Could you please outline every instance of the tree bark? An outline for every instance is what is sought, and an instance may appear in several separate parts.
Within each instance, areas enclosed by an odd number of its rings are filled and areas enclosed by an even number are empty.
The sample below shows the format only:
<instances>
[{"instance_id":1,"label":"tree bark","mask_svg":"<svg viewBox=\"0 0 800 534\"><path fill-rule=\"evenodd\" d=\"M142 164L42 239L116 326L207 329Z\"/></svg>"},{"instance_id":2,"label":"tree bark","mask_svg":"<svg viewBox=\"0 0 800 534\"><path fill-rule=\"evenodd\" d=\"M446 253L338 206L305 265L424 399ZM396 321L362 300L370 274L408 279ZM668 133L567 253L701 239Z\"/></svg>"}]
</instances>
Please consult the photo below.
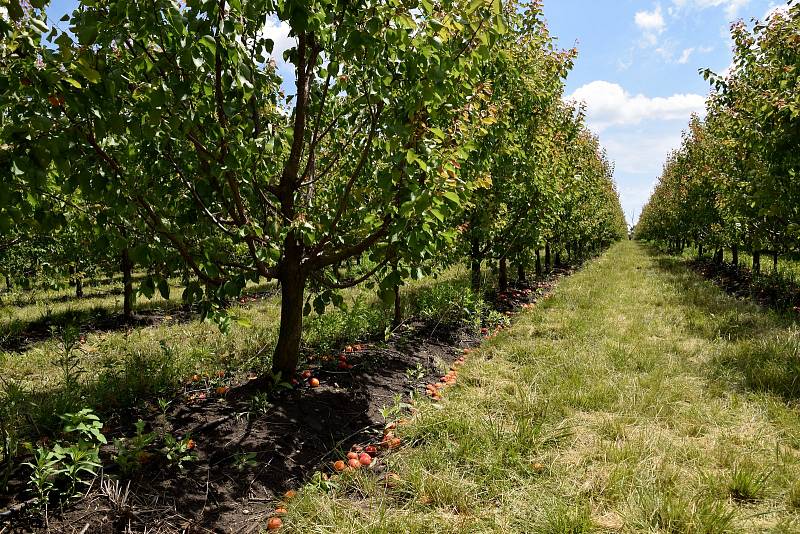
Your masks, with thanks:
<instances>
[{"instance_id":1,"label":"tree bark","mask_svg":"<svg viewBox=\"0 0 800 534\"><path fill-rule=\"evenodd\" d=\"M522 283L526 282L526 275L525 268L524 264L521 262L517 264L517 277L518 283Z\"/></svg>"},{"instance_id":2,"label":"tree bark","mask_svg":"<svg viewBox=\"0 0 800 534\"><path fill-rule=\"evenodd\" d=\"M760 251L754 251L752 257L752 269L753 273L758 274L760 274L761 269L760 268Z\"/></svg>"},{"instance_id":3,"label":"tree bark","mask_svg":"<svg viewBox=\"0 0 800 534\"><path fill-rule=\"evenodd\" d=\"M545 246L545 268L547 272L550 272L552 268L552 263L551 252L549 243L548 242Z\"/></svg>"},{"instance_id":4,"label":"tree bark","mask_svg":"<svg viewBox=\"0 0 800 534\"><path fill-rule=\"evenodd\" d=\"M778 259L779 257L778 252L773 252L772 257L773 255L773 272L776 273L778 272Z\"/></svg>"},{"instance_id":5,"label":"tree bark","mask_svg":"<svg viewBox=\"0 0 800 534\"><path fill-rule=\"evenodd\" d=\"M126 246L123 250L121 256L121 268L123 276L123 314L125 318L130 319L133 314L134 296L132 278L132 264L130 259L129 248Z\"/></svg>"},{"instance_id":6,"label":"tree bark","mask_svg":"<svg viewBox=\"0 0 800 534\"><path fill-rule=\"evenodd\" d=\"M738 267L739 263L739 255L738 246L736 245L732 245L731 249L732 253L732 261L733 265Z\"/></svg>"},{"instance_id":7,"label":"tree bark","mask_svg":"<svg viewBox=\"0 0 800 534\"><path fill-rule=\"evenodd\" d=\"M4 274L5 278L6 289L9 291L11 291L12 287L10 276L8 274Z\"/></svg>"},{"instance_id":8,"label":"tree bark","mask_svg":"<svg viewBox=\"0 0 800 534\"><path fill-rule=\"evenodd\" d=\"M480 292L481 280L481 261L479 256L480 250L480 244L477 238L473 238L471 245L471 284L472 290L476 295Z\"/></svg>"},{"instance_id":9,"label":"tree bark","mask_svg":"<svg viewBox=\"0 0 800 534\"><path fill-rule=\"evenodd\" d=\"M294 375L298 364L303 322L303 299L306 280L301 268L301 246L291 233L285 240L284 255L279 275L279 279L281 287L281 311L279 333L273 357L272 369L275 374L279 373L284 381Z\"/></svg>"},{"instance_id":10,"label":"tree bark","mask_svg":"<svg viewBox=\"0 0 800 534\"><path fill-rule=\"evenodd\" d=\"M535 252L536 261L535 262L535 270L537 277L541 277L542 273L542 266L541 253L540 249L537 248Z\"/></svg>"},{"instance_id":11,"label":"tree bark","mask_svg":"<svg viewBox=\"0 0 800 534\"><path fill-rule=\"evenodd\" d=\"M505 257L504 257L499 260L499 266L498 283L500 292L505 292L508 288L508 280L507 265L507 261Z\"/></svg>"},{"instance_id":12,"label":"tree bark","mask_svg":"<svg viewBox=\"0 0 800 534\"><path fill-rule=\"evenodd\" d=\"M722 264L724 260L724 249L722 248L718 248L715 253L714 256L714 263L718 265Z\"/></svg>"},{"instance_id":13,"label":"tree bark","mask_svg":"<svg viewBox=\"0 0 800 534\"><path fill-rule=\"evenodd\" d=\"M560 267L562 264L561 251L559 250L557 250L555 254L555 265L556 267Z\"/></svg>"}]
</instances>

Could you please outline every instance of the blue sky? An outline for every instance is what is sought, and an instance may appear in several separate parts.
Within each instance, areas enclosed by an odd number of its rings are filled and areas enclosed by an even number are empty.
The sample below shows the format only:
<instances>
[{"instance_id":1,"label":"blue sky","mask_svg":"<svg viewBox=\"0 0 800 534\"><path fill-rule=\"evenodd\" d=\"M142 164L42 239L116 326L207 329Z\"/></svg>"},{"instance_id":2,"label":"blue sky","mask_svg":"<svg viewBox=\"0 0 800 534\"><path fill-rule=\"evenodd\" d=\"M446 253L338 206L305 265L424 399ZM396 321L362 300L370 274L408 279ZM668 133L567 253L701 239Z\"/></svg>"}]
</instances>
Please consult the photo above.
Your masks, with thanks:
<instances>
[{"instance_id":1,"label":"blue sky","mask_svg":"<svg viewBox=\"0 0 800 534\"><path fill-rule=\"evenodd\" d=\"M730 22L739 19L764 18L771 10L785 6L784 2L772 0L545 0L544 11L552 33L564 49L577 43L579 56L573 71L568 78L566 94L586 103L589 125L599 136L616 168L615 177L629 222L638 216L656 181L667 153L680 144L680 136L692 112L702 113L704 100L710 88L697 71L704 67L721 73L731 64Z\"/></svg>"},{"instance_id":2,"label":"blue sky","mask_svg":"<svg viewBox=\"0 0 800 534\"><path fill-rule=\"evenodd\" d=\"M585 102L590 127L598 134L611 159L615 162L615 176L628 222L635 221L654 186L668 151L679 147L681 134L692 112L702 114L709 87L697 71L702 68L710 68L716 72L723 72L731 64L730 22L740 19L765 18L770 11L787 5L781 0L544 0L544 11L552 33L564 49L577 44L579 55L574 69L567 80L566 97ZM288 38L288 25L268 22L265 33L275 41L275 56L280 58L283 50L294 45L294 40ZM55 22L78 3L74 0L53 0L48 10L51 20ZM279 60L279 70L286 68Z\"/></svg>"}]
</instances>

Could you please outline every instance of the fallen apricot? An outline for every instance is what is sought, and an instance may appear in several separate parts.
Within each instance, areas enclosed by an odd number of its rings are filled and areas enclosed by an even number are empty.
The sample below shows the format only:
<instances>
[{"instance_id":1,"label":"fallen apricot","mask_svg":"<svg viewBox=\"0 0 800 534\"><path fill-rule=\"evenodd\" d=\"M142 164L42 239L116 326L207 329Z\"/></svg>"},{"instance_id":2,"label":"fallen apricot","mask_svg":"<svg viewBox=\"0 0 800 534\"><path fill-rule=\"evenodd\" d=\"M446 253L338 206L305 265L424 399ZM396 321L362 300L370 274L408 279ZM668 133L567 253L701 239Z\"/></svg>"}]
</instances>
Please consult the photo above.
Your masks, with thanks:
<instances>
[{"instance_id":1,"label":"fallen apricot","mask_svg":"<svg viewBox=\"0 0 800 534\"><path fill-rule=\"evenodd\" d=\"M312 375L312 374L311 370L306 370L302 372L301 377L301 378L306 379L310 378Z\"/></svg>"},{"instance_id":2,"label":"fallen apricot","mask_svg":"<svg viewBox=\"0 0 800 534\"><path fill-rule=\"evenodd\" d=\"M348 452L346 457L349 459L357 459L359 455L357 454L359 453L355 452L351 451L352 452Z\"/></svg>"},{"instance_id":3,"label":"fallen apricot","mask_svg":"<svg viewBox=\"0 0 800 534\"><path fill-rule=\"evenodd\" d=\"M282 520L278 517L273 517L268 520L267 527L268 530L277 530L281 528L282 526Z\"/></svg>"},{"instance_id":4,"label":"fallen apricot","mask_svg":"<svg viewBox=\"0 0 800 534\"><path fill-rule=\"evenodd\" d=\"M314 377L309 379L309 386L313 388L316 387L318 387L320 384L319 380L316 378Z\"/></svg>"},{"instance_id":5,"label":"fallen apricot","mask_svg":"<svg viewBox=\"0 0 800 534\"><path fill-rule=\"evenodd\" d=\"M284 495L285 499L290 500L296 496L297 492L294 490L290 490L292 489L288 490L287 490Z\"/></svg>"},{"instance_id":6,"label":"fallen apricot","mask_svg":"<svg viewBox=\"0 0 800 534\"><path fill-rule=\"evenodd\" d=\"M371 445L364 447L364 452L369 453L367 454L373 455L377 452L377 448L375 446Z\"/></svg>"},{"instance_id":7,"label":"fallen apricot","mask_svg":"<svg viewBox=\"0 0 800 534\"><path fill-rule=\"evenodd\" d=\"M369 466L372 462L372 458L369 454L365 453L362 453L358 458L359 463L364 466Z\"/></svg>"},{"instance_id":8,"label":"fallen apricot","mask_svg":"<svg viewBox=\"0 0 800 534\"><path fill-rule=\"evenodd\" d=\"M346 466L345 462L341 460L337 460L339 461L334 462L333 467L335 471L340 472L345 470Z\"/></svg>"},{"instance_id":9,"label":"fallen apricot","mask_svg":"<svg viewBox=\"0 0 800 534\"><path fill-rule=\"evenodd\" d=\"M228 393L230 387L226 386L220 386L215 389L217 395L218 395L222 396Z\"/></svg>"},{"instance_id":10,"label":"fallen apricot","mask_svg":"<svg viewBox=\"0 0 800 534\"><path fill-rule=\"evenodd\" d=\"M348 460L348 465L352 468L356 469L360 467L361 465L358 459L352 459Z\"/></svg>"}]
</instances>

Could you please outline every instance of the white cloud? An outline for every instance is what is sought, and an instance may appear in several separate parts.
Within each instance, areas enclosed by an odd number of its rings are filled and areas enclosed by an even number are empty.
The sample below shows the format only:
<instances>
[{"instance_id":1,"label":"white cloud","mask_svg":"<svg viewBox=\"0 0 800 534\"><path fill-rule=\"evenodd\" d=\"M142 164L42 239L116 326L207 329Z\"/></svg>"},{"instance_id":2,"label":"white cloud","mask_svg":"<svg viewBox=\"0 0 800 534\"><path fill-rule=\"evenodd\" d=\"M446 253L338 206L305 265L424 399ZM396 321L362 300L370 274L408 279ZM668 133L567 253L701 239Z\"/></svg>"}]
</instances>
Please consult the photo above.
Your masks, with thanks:
<instances>
[{"instance_id":1,"label":"white cloud","mask_svg":"<svg viewBox=\"0 0 800 534\"><path fill-rule=\"evenodd\" d=\"M291 29L287 22L270 17L268 18L262 31L262 35L267 38L271 39L274 43L273 51L271 55L279 65L283 64L283 53L287 50L296 46L296 39L289 36Z\"/></svg>"},{"instance_id":2,"label":"white cloud","mask_svg":"<svg viewBox=\"0 0 800 534\"><path fill-rule=\"evenodd\" d=\"M636 25L642 32L646 43L653 45L657 42L658 36L665 30L666 26L660 5L656 5L655 11L640 11L635 13L634 20Z\"/></svg>"},{"instance_id":3,"label":"white cloud","mask_svg":"<svg viewBox=\"0 0 800 534\"><path fill-rule=\"evenodd\" d=\"M687 64L692 54L694 53L695 49L694 47L692 47L684 49L680 57L677 61L680 64Z\"/></svg>"},{"instance_id":4,"label":"white cloud","mask_svg":"<svg viewBox=\"0 0 800 534\"><path fill-rule=\"evenodd\" d=\"M631 95L620 85L606 81L598 80L578 88L568 99L585 102L589 125L599 132L611 126L638 124L644 120L674 120L687 121L692 113L702 113L705 105L705 97L695 94L677 94L667 97L649 97L642 94Z\"/></svg>"},{"instance_id":5,"label":"white cloud","mask_svg":"<svg viewBox=\"0 0 800 534\"><path fill-rule=\"evenodd\" d=\"M672 0L674 5L678 8L684 8L698 10L713 8L723 7L728 18L732 19L736 17L740 9L749 4L751 0Z\"/></svg>"}]
</instances>

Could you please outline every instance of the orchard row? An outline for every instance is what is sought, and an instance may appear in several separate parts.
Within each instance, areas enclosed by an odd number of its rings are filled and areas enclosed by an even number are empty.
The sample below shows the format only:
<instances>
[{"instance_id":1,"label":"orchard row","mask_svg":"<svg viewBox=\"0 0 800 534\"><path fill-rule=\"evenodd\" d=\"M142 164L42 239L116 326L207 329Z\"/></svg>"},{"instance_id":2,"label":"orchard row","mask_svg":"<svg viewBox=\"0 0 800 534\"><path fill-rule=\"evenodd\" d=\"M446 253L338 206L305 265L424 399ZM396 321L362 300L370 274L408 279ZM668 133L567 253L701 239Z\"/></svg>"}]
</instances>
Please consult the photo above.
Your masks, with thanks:
<instances>
[{"instance_id":1,"label":"orchard row","mask_svg":"<svg viewBox=\"0 0 800 534\"><path fill-rule=\"evenodd\" d=\"M47 20L41 0L12 5L0 23L0 267L8 282L56 271L78 280L101 271L122 271L126 314L131 314L135 296L169 292L169 277L183 277L185 301L200 305L206 316L225 324L224 302L240 295L247 283L278 280L281 292L281 324L272 362L273 371L288 376L297 366L304 315L343 303L338 290L360 284L372 285L388 306L396 299L400 285L461 261L472 265L474 290L480 290L482 265L496 264L502 286L512 263L522 277L541 252L584 255L624 236L626 228L609 161L586 126L581 108L563 100L564 81L576 52L557 50L543 20L541 3L491 0L284 0L91 0L85 0L57 25ZM286 29L286 39L270 39L268 28ZM148 273L135 289L132 272Z\"/></svg>"},{"instance_id":2,"label":"orchard row","mask_svg":"<svg viewBox=\"0 0 800 534\"><path fill-rule=\"evenodd\" d=\"M703 249L714 250L717 261L722 261L725 248L732 251L734 263L738 263L740 248L752 254L754 271L759 272L761 254L770 253L777 266L778 255L796 252L800 243L800 94L800 7L796 4L771 15L766 22L758 22L751 28L741 21L733 25L734 61L727 74L719 76L706 71L706 77L712 81L713 89L708 100L705 120L694 116L684 136L682 146L668 158L659 182L637 225L637 237L664 242L676 250L694 242L703 255Z\"/></svg>"}]
</instances>

